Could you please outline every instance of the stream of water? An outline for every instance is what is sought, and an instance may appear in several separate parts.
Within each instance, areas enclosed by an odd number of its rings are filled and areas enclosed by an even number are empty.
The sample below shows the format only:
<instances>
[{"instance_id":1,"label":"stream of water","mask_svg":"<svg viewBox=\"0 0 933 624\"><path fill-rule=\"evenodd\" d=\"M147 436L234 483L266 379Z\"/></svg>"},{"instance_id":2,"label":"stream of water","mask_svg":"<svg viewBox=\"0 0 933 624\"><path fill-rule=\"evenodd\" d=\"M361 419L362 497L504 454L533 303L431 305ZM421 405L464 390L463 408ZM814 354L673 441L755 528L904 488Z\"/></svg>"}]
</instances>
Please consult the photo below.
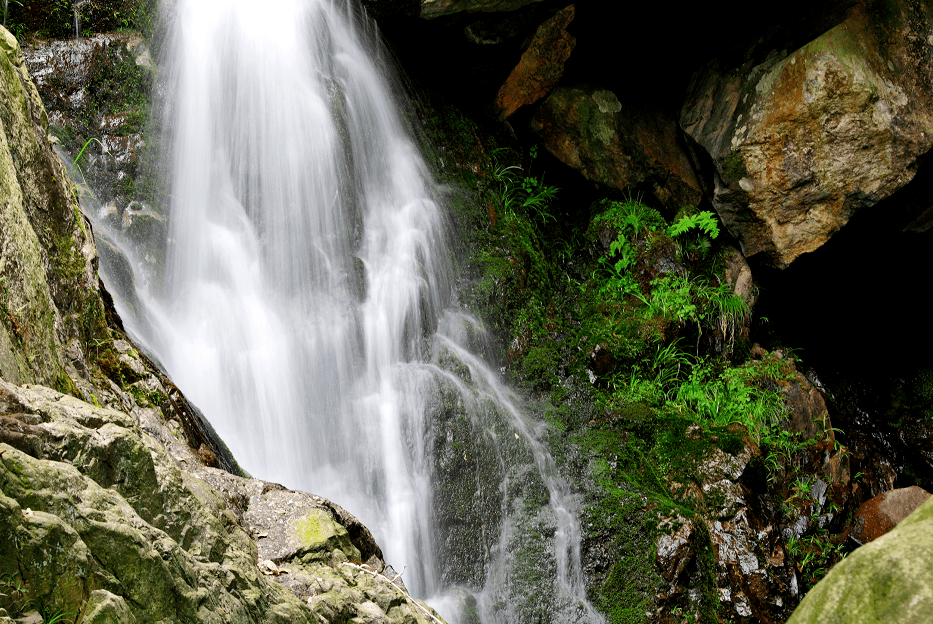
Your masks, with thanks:
<instances>
[{"instance_id":1,"label":"stream of water","mask_svg":"<svg viewBox=\"0 0 933 624\"><path fill-rule=\"evenodd\" d=\"M179 387L201 408L243 467L254 476L329 497L357 515L372 531L412 592L434 603L451 622L457 622L465 593L476 596L476 610L484 623L535 621L517 596L526 591L515 546L537 531L551 534L534 564L552 572L537 590L551 622L602 622L584 599L576 500L541 441L544 433L492 370L467 348L462 329L482 333L475 321L453 310L443 216L430 174L396 108L391 73L372 24L351 7L322 0L270 0L259 7L251 0L177 0L164 8L170 22L160 74L168 168L168 233L164 263L138 288L146 322L127 326L160 360ZM434 420L439 386L452 388L476 430L495 448L496 436L514 438L523 450L510 454L492 450L505 481L492 485L499 530L476 556L483 559L484 580L456 589L448 571L464 562L438 560L449 527L439 523L434 480L444 425ZM546 497L540 510L516 511L515 488L529 481L542 482ZM507 434L484 431L482 406L489 403ZM438 364L440 353L470 372L466 381Z\"/></svg>"}]
</instances>

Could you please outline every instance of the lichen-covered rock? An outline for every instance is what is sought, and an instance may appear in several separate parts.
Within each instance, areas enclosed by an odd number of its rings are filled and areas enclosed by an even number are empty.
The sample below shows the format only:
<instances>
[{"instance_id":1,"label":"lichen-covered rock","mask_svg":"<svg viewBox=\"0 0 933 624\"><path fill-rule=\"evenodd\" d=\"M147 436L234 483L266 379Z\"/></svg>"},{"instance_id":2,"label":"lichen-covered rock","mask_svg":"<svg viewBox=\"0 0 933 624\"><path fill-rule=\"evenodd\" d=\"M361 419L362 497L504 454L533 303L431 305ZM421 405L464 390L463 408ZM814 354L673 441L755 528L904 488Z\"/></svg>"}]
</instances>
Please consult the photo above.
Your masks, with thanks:
<instances>
[{"instance_id":1,"label":"lichen-covered rock","mask_svg":"<svg viewBox=\"0 0 933 624\"><path fill-rule=\"evenodd\" d=\"M567 165L581 172L586 178L612 189L647 192L674 212L688 205L697 206L702 198L702 190L675 120L658 111L643 110L622 101L612 91L583 86L556 88L540 106L534 116L531 126L552 154Z\"/></svg>"},{"instance_id":2,"label":"lichen-covered rock","mask_svg":"<svg viewBox=\"0 0 933 624\"><path fill-rule=\"evenodd\" d=\"M152 410L134 410L135 417L122 411L97 407L41 386L17 387L0 380L0 574L16 579L33 602L53 611L96 613L94 622L319 622L315 612L367 618L388 622L429 622L434 613L413 599L384 563L370 533L344 510L324 499L202 466L192 449L176 440L170 456L156 438L141 430L163 429L156 437L172 439ZM319 607L309 599L326 594Z\"/></svg>"},{"instance_id":3,"label":"lichen-covered rock","mask_svg":"<svg viewBox=\"0 0 933 624\"><path fill-rule=\"evenodd\" d=\"M136 624L136 620L123 598L115 595L106 590L101 589L92 591L85 607L85 614L82 620L82 624Z\"/></svg>"},{"instance_id":4,"label":"lichen-covered rock","mask_svg":"<svg viewBox=\"0 0 933 624\"><path fill-rule=\"evenodd\" d=\"M933 24L928 6L900 1L890 2L867 0L858 3L847 20L791 54L776 52L761 64L731 70L711 65L695 75L681 115L681 126L711 158L715 166L713 203L729 231L738 238L747 257L761 255L777 267L787 267L794 259L821 246L860 209L875 204L909 182L916 172L917 159L933 146L933 90L930 85L933 62Z\"/></svg>"},{"instance_id":5,"label":"lichen-covered rock","mask_svg":"<svg viewBox=\"0 0 933 624\"><path fill-rule=\"evenodd\" d=\"M31 80L18 44L10 33L0 27L0 119L2 126L0 141L0 193L4 198L0 205L0 373L3 377L20 383L31 382L67 387L66 370L73 364L83 368L82 362L73 363L63 356L63 346L76 337L87 340L97 337L103 327L95 266L96 254L92 237L78 208L75 189L49 143L47 117L37 91ZM74 355L80 360L84 357L80 352Z\"/></svg>"},{"instance_id":6,"label":"lichen-covered rock","mask_svg":"<svg viewBox=\"0 0 933 624\"><path fill-rule=\"evenodd\" d=\"M503 121L523 106L533 104L548 94L558 83L563 73L563 68L577 41L566 30L574 15L574 5L569 5L541 25L537 30L529 45L497 94L495 106L499 120Z\"/></svg>"},{"instance_id":7,"label":"lichen-covered rock","mask_svg":"<svg viewBox=\"0 0 933 624\"><path fill-rule=\"evenodd\" d=\"M809 592L790 618L787 624L863 624L881 622L893 624L933 621L933 500L928 500L890 532L858 549L837 565Z\"/></svg>"}]
</instances>

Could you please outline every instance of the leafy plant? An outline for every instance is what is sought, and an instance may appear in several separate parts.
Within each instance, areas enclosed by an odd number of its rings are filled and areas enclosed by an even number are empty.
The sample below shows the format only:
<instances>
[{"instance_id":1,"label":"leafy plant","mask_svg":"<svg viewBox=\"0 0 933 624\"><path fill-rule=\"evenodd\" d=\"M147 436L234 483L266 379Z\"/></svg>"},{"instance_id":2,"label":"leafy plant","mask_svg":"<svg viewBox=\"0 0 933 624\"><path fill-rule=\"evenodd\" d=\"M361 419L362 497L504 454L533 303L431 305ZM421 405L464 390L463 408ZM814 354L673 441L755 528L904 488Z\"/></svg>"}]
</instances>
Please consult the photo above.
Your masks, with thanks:
<instances>
[{"instance_id":1,"label":"leafy plant","mask_svg":"<svg viewBox=\"0 0 933 624\"><path fill-rule=\"evenodd\" d=\"M26 589L22 581L15 574L7 573L0 576L0 605L15 617L22 613L29 601L26 595Z\"/></svg>"},{"instance_id":2,"label":"leafy plant","mask_svg":"<svg viewBox=\"0 0 933 624\"><path fill-rule=\"evenodd\" d=\"M831 567L846 557L845 546L841 543L835 543L829 539L825 530L820 530L814 534L797 538L793 536L787 540L787 551L795 562L802 578L804 590L808 590L828 572Z\"/></svg>"},{"instance_id":3,"label":"leafy plant","mask_svg":"<svg viewBox=\"0 0 933 624\"><path fill-rule=\"evenodd\" d=\"M71 624L74 620L68 618L78 614L75 612L65 612L61 611L55 612L47 611L49 612L43 612L43 620L44 624L63 624L67 623Z\"/></svg>"},{"instance_id":4,"label":"leafy plant","mask_svg":"<svg viewBox=\"0 0 933 624\"><path fill-rule=\"evenodd\" d=\"M673 223L668 229L668 233L672 238L677 237L692 230L698 230L703 232L712 239L716 239L720 232L715 215L710 211L704 211L690 215L685 215Z\"/></svg>"},{"instance_id":5,"label":"leafy plant","mask_svg":"<svg viewBox=\"0 0 933 624\"><path fill-rule=\"evenodd\" d=\"M556 217L547 211L548 207L558 194L559 188L545 185L542 179L522 174L522 168L518 165L512 165L508 166L499 164L493 172L493 178L498 184L498 191L497 198L500 209L506 214L513 215L520 211L528 214L536 221L545 223L549 220L556 221ZM496 151L501 154L501 149Z\"/></svg>"}]
</instances>

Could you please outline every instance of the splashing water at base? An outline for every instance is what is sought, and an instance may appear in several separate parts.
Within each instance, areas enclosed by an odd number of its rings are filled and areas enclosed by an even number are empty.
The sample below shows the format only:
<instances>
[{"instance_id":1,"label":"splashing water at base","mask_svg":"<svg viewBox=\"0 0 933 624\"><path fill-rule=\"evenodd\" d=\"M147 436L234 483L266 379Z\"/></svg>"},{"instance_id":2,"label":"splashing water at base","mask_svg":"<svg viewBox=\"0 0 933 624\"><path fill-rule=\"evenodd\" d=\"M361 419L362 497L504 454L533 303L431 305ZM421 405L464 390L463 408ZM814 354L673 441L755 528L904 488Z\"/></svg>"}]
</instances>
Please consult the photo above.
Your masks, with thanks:
<instances>
[{"instance_id":1,"label":"splashing water at base","mask_svg":"<svg viewBox=\"0 0 933 624\"><path fill-rule=\"evenodd\" d=\"M447 589L436 554L448 528L436 522L433 443L438 434L430 417L439 383L456 389L475 422L480 404L491 401L524 450L519 453L547 490L546 515L556 537L543 555L555 571L541 591L550 594L551 622L600 622L583 598L576 503L532 425L494 374L463 346L456 328L472 320L443 312L450 299L442 216L433 199L429 174L393 104L389 74L370 22L324 0L271 0L260 8L249 0L179 0L163 10L171 17L162 68L164 127L169 128L165 154L171 165L167 185L169 226L164 260L141 293L146 320L128 328L151 349L180 387L201 408L244 468L258 477L330 497L356 514L375 534L392 566L405 570L405 582L416 596L440 596ZM491 538L485 587L472 583L483 622L523 622L516 610L512 547L523 531L508 501L509 484L497 485L501 510L500 533ZM469 368L474 383L465 383L433 363L440 349ZM503 475L516 471L503 460Z\"/></svg>"}]
</instances>

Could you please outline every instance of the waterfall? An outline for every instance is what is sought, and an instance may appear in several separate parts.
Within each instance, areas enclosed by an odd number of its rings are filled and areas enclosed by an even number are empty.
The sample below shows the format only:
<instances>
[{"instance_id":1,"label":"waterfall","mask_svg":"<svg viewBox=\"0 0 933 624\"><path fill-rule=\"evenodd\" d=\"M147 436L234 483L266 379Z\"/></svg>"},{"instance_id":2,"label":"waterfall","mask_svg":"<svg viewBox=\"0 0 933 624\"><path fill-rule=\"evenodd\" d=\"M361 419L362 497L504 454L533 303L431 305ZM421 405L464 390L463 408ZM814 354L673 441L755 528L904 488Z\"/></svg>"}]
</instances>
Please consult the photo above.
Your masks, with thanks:
<instances>
[{"instance_id":1,"label":"waterfall","mask_svg":"<svg viewBox=\"0 0 933 624\"><path fill-rule=\"evenodd\" d=\"M137 283L143 315L126 314L128 330L159 359L175 382L205 414L241 464L252 475L331 498L358 516L371 530L413 593L445 605L455 585L474 595L477 613L485 623L533 621L520 605L528 581L515 570L515 544L536 541L537 565L551 571L539 588L551 622L602 622L584 600L575 500L540 440L543 432L523 413L521 403L471 351L463 332L483 333L468 315L453 312L443 214L435 200L435 185L394 103L390 70L371 23L348 6L324 0L271 0L260 7L251 0L175 0L163 8L168 21L159 88L165 141L167 230L163 257L148 260L157 268ZM490 464L504 480L491 486L488 537L466 545L460 560L438 561L451 510L436 501L436 450L446 435L435 416L446 392L485 441ZM453 569L475 555L483 561L473 580L461 581ZM542 502L516 510L515 498L532 485L544 492ZM465 372L457 377L442 363L454 359ZM459 607L441 611L455 623Z\"/></svg>"}]
</instances>

